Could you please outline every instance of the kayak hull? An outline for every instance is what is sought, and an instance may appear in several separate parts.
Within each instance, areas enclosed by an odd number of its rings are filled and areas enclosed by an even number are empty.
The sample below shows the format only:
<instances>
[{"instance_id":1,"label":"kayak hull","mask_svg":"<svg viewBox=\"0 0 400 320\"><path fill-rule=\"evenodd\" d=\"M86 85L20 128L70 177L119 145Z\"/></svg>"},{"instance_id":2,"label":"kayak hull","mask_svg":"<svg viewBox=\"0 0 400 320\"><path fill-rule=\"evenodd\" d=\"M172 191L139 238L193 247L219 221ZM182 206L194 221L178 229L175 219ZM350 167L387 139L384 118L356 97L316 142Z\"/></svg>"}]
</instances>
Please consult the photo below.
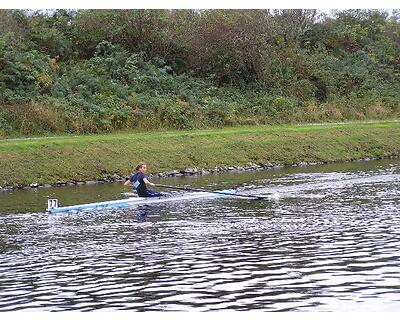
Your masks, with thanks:
<instances>
[{"instance_id":1,"label":"kayak hull","mask_svg":"<svg viewBox=\"0 0 400 320\"><path fill-rule=\"evenodd\" d=\"M135 206L154 204L166 203L168 202L185 201L208 198L217 198L231 196L235 196L234 192L229 190L219 194L208 192L197 192L189 193L177 196L165 197L148 197L144 198L138 197L116 200L93 203L68 206L62 207L50 208L46 211L53 214L80 211L101 209L108 208L123 208Z\"/></svg>"}]
</instances>

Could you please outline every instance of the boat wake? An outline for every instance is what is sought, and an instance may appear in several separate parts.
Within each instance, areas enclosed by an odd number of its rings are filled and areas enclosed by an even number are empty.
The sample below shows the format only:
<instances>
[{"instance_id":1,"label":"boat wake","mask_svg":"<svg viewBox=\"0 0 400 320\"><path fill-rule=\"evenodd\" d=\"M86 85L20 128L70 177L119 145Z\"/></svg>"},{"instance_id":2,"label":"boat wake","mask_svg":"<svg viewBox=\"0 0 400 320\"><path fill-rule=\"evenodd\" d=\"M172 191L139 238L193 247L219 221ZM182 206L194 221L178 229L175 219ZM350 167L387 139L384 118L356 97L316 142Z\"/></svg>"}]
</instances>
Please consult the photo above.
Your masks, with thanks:
<instances>
[{"instance_id":1,"label":"boat wake","mask_svg":"<svg viewBox=\"0 0 400 320\"><path fill-rule=\"evenodd\" d=\"M363 176L352 174L329 173L325 174L317 173L319 174L297 174L271 180L261 180L264 186L258 185L259 186L252 185L241 189L244 191L254 194L268 196L270 200L277 201L287 198L324 198L331 194L337 194L353 188L362 188L368 186L369 190L380 185L389 183L398 184L400 181L400 174L385 174L370 176L367 175ZM395 187L392 192L398 194ZM269 184L266 188L265 184Z\"/></svg>"}]
</instances>

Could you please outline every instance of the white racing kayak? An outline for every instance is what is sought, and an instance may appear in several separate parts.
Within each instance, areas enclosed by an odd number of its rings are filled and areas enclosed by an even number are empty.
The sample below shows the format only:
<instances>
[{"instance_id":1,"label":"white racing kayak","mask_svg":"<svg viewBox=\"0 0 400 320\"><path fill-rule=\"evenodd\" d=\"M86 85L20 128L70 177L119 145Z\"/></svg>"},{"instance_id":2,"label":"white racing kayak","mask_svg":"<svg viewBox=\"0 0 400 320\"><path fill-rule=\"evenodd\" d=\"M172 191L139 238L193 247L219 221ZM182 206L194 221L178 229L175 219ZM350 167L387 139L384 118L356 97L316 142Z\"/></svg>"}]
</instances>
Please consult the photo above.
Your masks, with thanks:
<instances>
[{"instance_id":1,"label":"white racing kayak","mask_svg":"<svg viewBox=\"0 0 400 320\"><path fill-rule=\"evenodd\" d=\"M186 201L205 198L211 198L228 197L232 196L237 197L235 190L225 190L217 193L211 192L191 192L169 196L157 197L133 197L125 199L116 200L93 203L76 205L61 207L58 206L58 199L48 199L48 206L46 211L53 214L58 213L75 212L79 211L100 209L107 208L123 208L127 207L151 204L156 204L177 201Z\"/></svg>"}]
</instances>

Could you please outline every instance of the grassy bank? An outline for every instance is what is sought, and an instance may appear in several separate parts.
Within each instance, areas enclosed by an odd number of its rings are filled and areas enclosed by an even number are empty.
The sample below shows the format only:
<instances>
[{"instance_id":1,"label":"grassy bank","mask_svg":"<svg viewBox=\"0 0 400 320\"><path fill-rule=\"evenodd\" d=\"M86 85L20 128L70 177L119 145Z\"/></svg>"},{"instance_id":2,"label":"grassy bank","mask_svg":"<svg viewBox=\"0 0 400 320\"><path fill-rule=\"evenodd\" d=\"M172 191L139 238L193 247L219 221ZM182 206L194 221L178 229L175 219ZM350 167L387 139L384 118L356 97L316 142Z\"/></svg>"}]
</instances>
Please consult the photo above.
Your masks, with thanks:
<instances>
[{"instance_id":1,"label":"grassy bank","mask_svg":"<svg viewBox=\"0 0 400 320\"><path fill-rule=\"evenodd\" d=\"M250 162L259 163L269 162L283 164L290 164L303 161L309 162L316 161L343 161L369 157L385 157L400 154L400 122L382 122L380 123L364 123L292 126L258 126L192 131L176 131L144 133L123 133L104 135L65 136L44 138L0 140L0 185L26 185L32 183L54 183L58 181L87 180L101 179L115 174L126 175L132 171L132 167L139 161L146 161L153 173L190 167L213 168L217 166L244 165Z\"/></svg>"}]
</instances>

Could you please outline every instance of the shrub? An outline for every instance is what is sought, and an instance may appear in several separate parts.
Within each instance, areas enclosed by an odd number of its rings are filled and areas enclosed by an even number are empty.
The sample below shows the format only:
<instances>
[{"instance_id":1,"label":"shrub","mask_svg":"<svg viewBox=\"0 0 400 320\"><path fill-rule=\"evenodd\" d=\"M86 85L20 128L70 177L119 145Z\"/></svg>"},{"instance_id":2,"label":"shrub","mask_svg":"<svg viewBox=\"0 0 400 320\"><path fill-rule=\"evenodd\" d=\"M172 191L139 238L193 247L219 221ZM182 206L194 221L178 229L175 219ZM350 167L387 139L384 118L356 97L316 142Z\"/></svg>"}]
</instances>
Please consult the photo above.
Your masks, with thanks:
<instances>
[{"instance_id":1,"label":"shrub","mask_svg":"<svg viewBox=\"0 0 400 320\"><path fill-rule=\"evenodd\" d=\"M2 106L0 135L74 132L81 133L108 132L133 128L146 129L165 128L188 129L231 125L396 117L400 112L400 75L398 71L400 52L400 24L397 18L388 16L384 11L368 10L338 11L333 18L316 19L318 13L312 10L243 11L239 10L193 11L146 11L86 10L77 11L55 10L51 14L33 13L27 14L23 11L0 11L0 102Z\"/></svg>"}]
</instances>

